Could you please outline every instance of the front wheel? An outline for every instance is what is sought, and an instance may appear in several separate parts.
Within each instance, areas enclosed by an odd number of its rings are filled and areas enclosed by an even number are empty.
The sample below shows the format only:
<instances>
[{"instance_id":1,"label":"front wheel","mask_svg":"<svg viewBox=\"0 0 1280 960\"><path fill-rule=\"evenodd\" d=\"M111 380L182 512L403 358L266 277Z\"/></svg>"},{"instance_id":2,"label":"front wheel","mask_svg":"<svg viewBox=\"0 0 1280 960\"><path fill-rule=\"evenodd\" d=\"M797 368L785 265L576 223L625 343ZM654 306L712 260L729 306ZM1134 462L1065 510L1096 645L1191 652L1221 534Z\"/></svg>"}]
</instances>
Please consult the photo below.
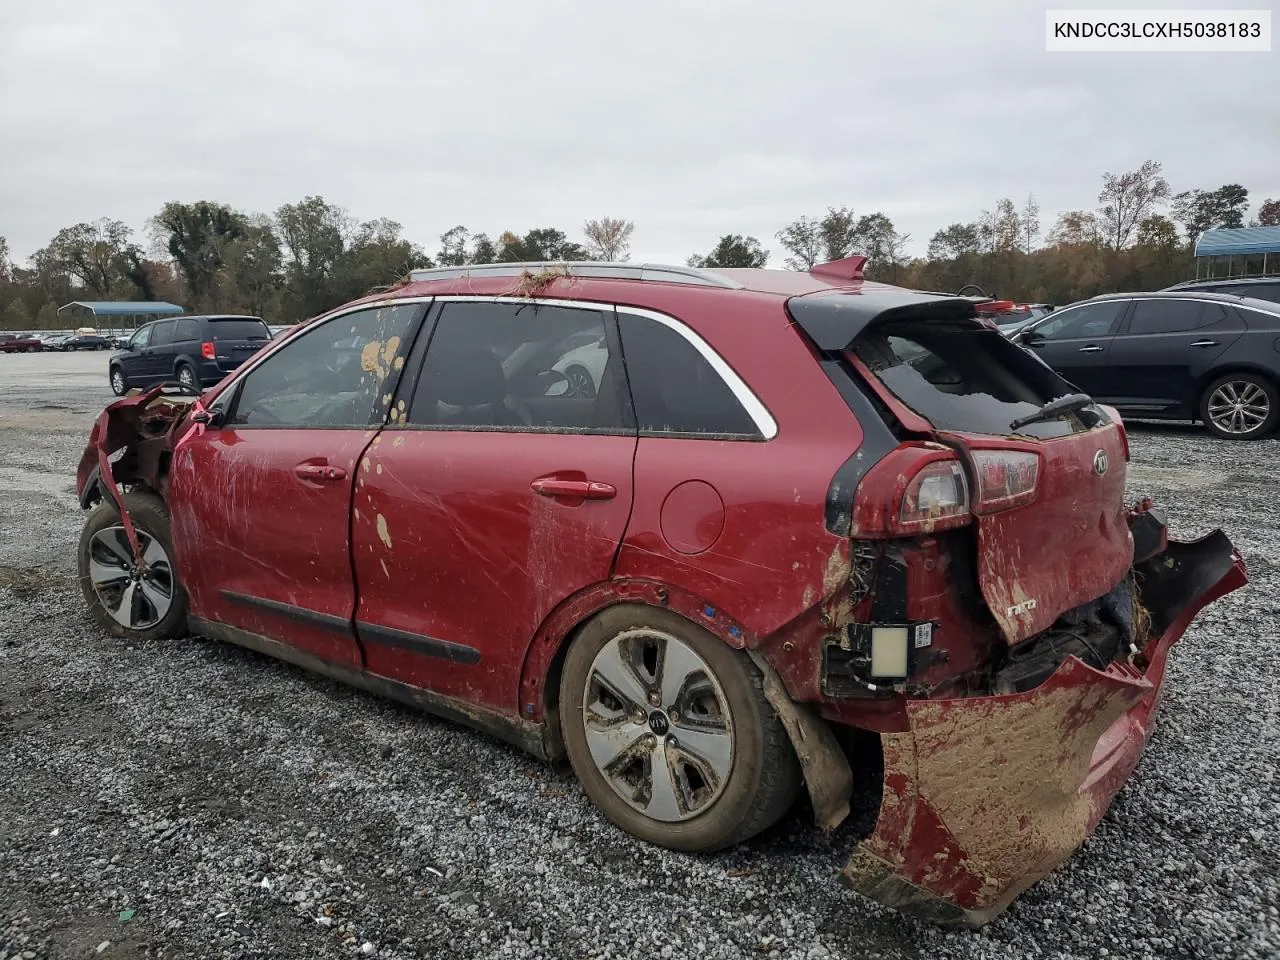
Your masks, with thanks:
<instances>
[{"instance_id":1,"label":"front wheel","mask_svg":"<svg viewBox=\"0 0 1280 960\"><path fill-rule=\"evenodd\" d=\"M164 502L154 494L130 491L122 496L141 548L141 562L135 560L117 506L106 499L90 514L80 538L78 554L79 580L92 617L106 630L117 637L143 642L176 638L186 632L187 597L173 561L169 516Z\"/></svg>"},{"instance_id":2,"label":"front wheel","mask_svg":"<svg viewBox=\"0 0 1280 960\"><path fill-rule=\"evenodd\" d=\"M630 605L609 609L583 627L568 650L560 683L560 724L570 762L588 797L611 821L635 836L658 845L686 851L713 851L741 842L775 823L792 804L800 785L799 766L784 729L762 691L762 678L748 657L680 616L658 608Z\"/></svg>"},{"instance_id":3,"label":"front wheel","mask_svg":"<svg viewBox=\"0 0 1280 960\"><path fill-rule=\"evenodd\" d=\"M1200 409L1202 419L1209 431L1218 437L1235 440L1250 440L1262 438L1274 431L1280 419L1280 392L1272 382L1260 375L1244 372L1237 372L1222 376L1210 383L1202 395Z\"/></svg>"},{"instance_id":4,"label":"front wheel","mask_svg":"<svg viewBox=\"0 0 1280 960\"><path fill-rule=\"evenodd\" d=\"M118 396L123 396L127 389L127 383L120 368L116 367L111 370L110 377L110 383L113 393Z\"/></svg>"}]
</instances>

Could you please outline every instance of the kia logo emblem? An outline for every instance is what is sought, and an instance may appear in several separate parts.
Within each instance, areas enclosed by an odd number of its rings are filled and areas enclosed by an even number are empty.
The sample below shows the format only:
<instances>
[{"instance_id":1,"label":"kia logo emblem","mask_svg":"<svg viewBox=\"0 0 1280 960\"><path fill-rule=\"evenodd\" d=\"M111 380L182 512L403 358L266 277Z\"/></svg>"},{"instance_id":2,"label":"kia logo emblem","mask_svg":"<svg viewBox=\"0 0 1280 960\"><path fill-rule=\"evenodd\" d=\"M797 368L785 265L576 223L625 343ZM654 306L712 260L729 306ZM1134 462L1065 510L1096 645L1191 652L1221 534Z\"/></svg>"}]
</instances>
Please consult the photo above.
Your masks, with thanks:
<instances>
[{"instance_id":1,"label":"kia logo emblem","mask_svg":"<svg viewBox=\"0 0 1280 960\"><path fill-rule=\"evenodd\" d=\"M1109 462L1107 454L1104 450L1098 450L1095 455L1093 461L1093 469L1096 475L1101 477L1106 474L1109 467Z\"/></svg>"}]
</instances>

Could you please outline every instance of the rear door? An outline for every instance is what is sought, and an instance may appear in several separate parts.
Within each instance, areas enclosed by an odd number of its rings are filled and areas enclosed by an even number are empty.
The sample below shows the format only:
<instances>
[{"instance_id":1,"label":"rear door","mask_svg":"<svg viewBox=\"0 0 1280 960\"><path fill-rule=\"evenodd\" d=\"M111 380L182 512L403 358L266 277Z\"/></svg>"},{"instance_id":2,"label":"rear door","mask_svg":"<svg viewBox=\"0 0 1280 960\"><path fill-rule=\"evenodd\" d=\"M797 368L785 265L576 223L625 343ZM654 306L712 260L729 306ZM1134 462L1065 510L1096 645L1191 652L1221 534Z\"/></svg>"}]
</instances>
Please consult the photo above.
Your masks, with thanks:
<instances>
[{"instance_id":1,"label":"rear door","mask_svg":"<svg viewBox=\"0 0 1280 960\"><path fill-rule=\"evenodd\" d=\"M1110 353L1110 374L1115 382L1110 402L1126 411L1195 416L1197 378L1244 333L1244 326L1235 310L1221 303L1188 299L1153 298L1136 300L1123 332L1114 338Z\"/></svg>"},{"instance_id":2,"label":"rear door","mask_svg":"<svg viewBox=\"0 0 1280 960\"><path fill-rule=\"evenodd\" d=\"M200 430L174 446L168 501L173 523L174 543L195 616L285 642L325 660L358 667L362 662L352 625L355 601L350 532L352 493L362 455L386 417L420 308L418 304L365 308L321 322L275 352L219 398L214 407L225 418L219 425Z\"/></svg>"},{"instance_id":3,"label":"rear door","mask_svg":"<svg viewBox=\"0 0 1280 960\"><path fill-rule=\"evenodd\" d=\"M1128 304L1126 300L1108 300L1083 304L1055 312L1050 318L1037 325L1022 340L1023 345L1037 354L1041 359L1082 392L1101 399L1108 397L1114 386L1108 367L1111 344Z\"/></svg>"},{"instance_id":4,"label":"rear door","mask_svg":"<svg viewBox=\"0 0 1280 960\"><path fill-rule=\"evenodd\" d=\"M520 301L452 300L439 303L425 357L418 348L389 424L361 460L355 491L352 536L359 600L356 622L370 672L510 712L518 708L518 682L527 649L540 625L557 606L579 592L608 580L631 509L636 432L623 387L613 310L594 306L543 305ZM590 373L591 384L573 375L575 362Z\"/></svg>"}]
</instances>

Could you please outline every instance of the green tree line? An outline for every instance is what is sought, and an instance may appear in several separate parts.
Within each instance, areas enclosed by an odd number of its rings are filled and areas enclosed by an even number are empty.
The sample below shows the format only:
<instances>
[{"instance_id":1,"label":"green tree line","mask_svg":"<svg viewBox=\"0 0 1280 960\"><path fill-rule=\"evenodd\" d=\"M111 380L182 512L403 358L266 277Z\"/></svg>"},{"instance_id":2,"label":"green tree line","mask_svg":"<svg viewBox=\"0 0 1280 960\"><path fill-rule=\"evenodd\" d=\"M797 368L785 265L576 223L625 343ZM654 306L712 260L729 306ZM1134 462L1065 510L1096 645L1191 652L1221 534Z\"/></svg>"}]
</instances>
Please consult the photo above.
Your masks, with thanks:
<instances>
[{"instance_id":1,"label":"green tree line","mask_svg":"<svg viewBox=\"0 0 1280 960\"><path fill-rule=\"evenodd\" d=\"M73 300L169 300L193 311L245 312L279 323L295 322L403 279L412 269L426 266L540 260L628 260L635 226L631 220L608 217L584 222L578 240L554 226L489 234L458 225L442 234L433 253L405 237L401 223L385 218L361 222L320 196L310 196L268 214L249 214L218 202L169 202L148 222L142 239L122 221L106 218L65 227L23 265L13 264L6 241L0 236L0 325L7 329L62 327L56 308ZM1034 194L1019 203L1003 197L968 222L953 223L935 231L922 258L905 253L910 240L883 211L856 214L848 205L797 218L775 234L784 266L797 270L855 254L868 256L867 277L919 289L954 291L971 282L1000 297L1061 304L1112 290L1158 288L1194 275L1191 251L1199 234L1212 228L1245 226L1250 208L1248 190L1239 184L1173 193L1158 162L1148 161L1132 172L1104 174L1095 206L1063 212L1045 232ZM755 236L723 235L710 251L689 256L688 264L712 267L762 267L772 255ZM1280 199L1262 202L1248 223L1280 226Z\"/></svg>"}]
</instances>

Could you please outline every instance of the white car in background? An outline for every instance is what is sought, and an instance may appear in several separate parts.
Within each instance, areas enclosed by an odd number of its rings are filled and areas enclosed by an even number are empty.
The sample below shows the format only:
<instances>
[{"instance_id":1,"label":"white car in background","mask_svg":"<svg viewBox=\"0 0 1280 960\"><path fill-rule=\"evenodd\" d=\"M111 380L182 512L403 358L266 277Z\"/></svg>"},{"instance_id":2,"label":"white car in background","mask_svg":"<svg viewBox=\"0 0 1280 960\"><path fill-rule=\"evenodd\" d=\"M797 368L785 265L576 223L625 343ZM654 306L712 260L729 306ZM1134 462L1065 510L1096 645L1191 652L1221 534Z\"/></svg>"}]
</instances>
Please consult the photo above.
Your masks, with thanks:
<instances>
[{"instance_id":1,"label":"white car in background","mask_svg":"<svg viewBox=\"0 0 1280 960\"><path fill-rule=\"evenodd\" d=\"M563 374L568 381L567 396L589 398L596 395L609 354L601 337L567 352L552 366L552 370Z\"/></svg>"}]
</instances>

